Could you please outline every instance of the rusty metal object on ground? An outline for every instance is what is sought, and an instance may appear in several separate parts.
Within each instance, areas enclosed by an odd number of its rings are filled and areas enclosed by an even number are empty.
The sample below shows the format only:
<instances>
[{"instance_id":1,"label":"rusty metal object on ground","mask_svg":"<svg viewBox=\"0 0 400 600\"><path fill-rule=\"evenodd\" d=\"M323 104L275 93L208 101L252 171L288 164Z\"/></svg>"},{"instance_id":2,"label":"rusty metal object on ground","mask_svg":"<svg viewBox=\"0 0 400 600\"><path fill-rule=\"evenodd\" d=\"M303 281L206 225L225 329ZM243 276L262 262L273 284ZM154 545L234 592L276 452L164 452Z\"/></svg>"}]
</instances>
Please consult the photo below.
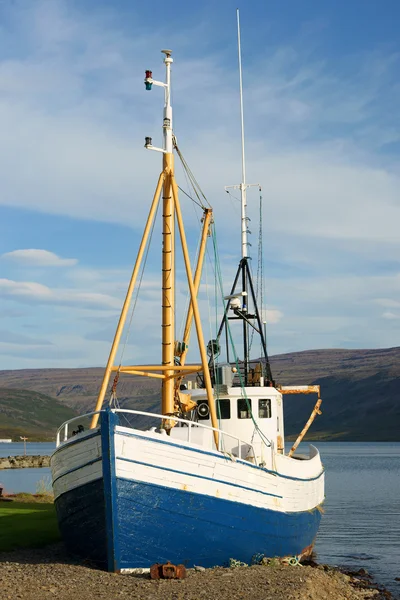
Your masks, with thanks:
<instances>
[{"instance_id":1,"label":"rusty metal object on ground","mask_svg":"<svg viewBox=\"0 0 400 600\"><path fill-rule=\"evenodd\" d=\"M300 552L299 557L299 561L308 560L310 559L313 553L314 545L314 541L313 543L306 547Z\"/></svg>"},{"instance_id":2,"label":"rusty metal object on ground","mask_svg":"<svg viewBox=\"0 0 400 600\"><path fill-rule=\"evenodd\" d=\"M150 575L151 579L182 579L186 578L186 569L184 565L174 565L169 561L164 564L156 563L150 567Z\"/></svg>"}]
</instances>

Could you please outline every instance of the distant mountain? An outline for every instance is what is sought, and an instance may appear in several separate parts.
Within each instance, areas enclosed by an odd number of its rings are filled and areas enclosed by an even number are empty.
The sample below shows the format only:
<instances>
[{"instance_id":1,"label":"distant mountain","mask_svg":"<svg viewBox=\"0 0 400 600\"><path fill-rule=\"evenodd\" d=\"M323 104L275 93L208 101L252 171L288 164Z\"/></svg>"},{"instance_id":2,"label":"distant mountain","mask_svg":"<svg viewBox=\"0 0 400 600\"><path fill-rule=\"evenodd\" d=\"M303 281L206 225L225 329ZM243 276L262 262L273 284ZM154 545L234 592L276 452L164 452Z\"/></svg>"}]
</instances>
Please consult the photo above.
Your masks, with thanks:
<instances>
[{"instance_id":1,"label":"distant mountain","mask_svg":"<svg viewBox=\"0 0 400 600\"><path fill-rule=\"evenodd\" d=\"M7 438L12 437L15 441L20 441L20 436L26 436L30 441L54 439L56 430L63 422L72 418L77 415L76 411L62 404L53 398L43 394L24 389L0 388L0 438Z\"/></svg>"},{"instance_id":2,"label":"distant mountain","mask_svg":"<svg viewBox=\"0 0 400 600\"><path fill-rule=\"evenodd\" d=\"M327 439L362 441L400 441L400 347L386 349L368 350L323 350L307 351L276 356L271 359L274 376L281 384L321 384L322 414L316 418L307 439ZM299 431L311 412L315 399L310 396L285 396L285 420L286 434L292 436Z\"/></svg>"},{"instance_id":3,"label":"distant mountain","mask_svg":"<svg viewBox=\"0 0 400 600\"><path fill-rule=\"evenodd\" d=\"M366 440L400 440L400 347L387 349L367 350L314 350L278 355L271 358L272 371L277 382L284 385L321 384L322 416L317 417L307 439ZM0 387L16 390L31 390L52 399L56 406L82 413L93 410L103 374L103 368L81 369L37 369L0 371ZM159 405L159 384L156 380L132 376L121 376L118 386L118 396L121 407L152 411L156 411ZM292 438L301 430L310 413L315 402L315 396L285 396L285 419L286 435ZM0 437L5 433L0 404ZM54 430L65 419L60 417L54 426Z\"/></svg>"}]
</instances>

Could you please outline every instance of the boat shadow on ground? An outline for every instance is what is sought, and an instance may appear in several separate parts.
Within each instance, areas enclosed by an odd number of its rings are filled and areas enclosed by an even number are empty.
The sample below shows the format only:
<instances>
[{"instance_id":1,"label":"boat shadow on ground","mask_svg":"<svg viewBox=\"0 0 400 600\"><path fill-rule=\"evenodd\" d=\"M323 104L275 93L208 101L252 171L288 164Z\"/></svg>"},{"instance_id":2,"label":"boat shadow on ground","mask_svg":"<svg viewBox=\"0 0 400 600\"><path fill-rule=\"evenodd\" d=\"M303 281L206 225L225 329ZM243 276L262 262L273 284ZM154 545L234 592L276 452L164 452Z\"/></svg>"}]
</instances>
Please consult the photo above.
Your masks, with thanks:
<instances>
[{"instance_id":1,"label":"boat shadow on ground","mask_svg":"<svg viewBox=\"0 0 400 600\"><path fill-rule=\"evenodd\" d=\"M60 565L80 567L84 570L103 572L106 572L102 569L91 560L79 557L75 557L68 553L62 541L58 542L38 548L18 548L5 552L0 552L0 565L5 564L20 566L27 565ZM135 580L149 579L149 573L135 573Z\"/></svg>"},{"instance_id":2,"label":"boat shadow on ground","mask_svg":"<svg viewBox=\"0 0 400 600\"><path fill-rule=\"evenodd\" d=\"M84 561L70 556L60 538L54 504L50 503L30 503L10 501L1 501L0 506L0 563L40 564L51 563L74 564L84 564L89 567L96 568L90 561Z\"/></svg>"}]
</instances>

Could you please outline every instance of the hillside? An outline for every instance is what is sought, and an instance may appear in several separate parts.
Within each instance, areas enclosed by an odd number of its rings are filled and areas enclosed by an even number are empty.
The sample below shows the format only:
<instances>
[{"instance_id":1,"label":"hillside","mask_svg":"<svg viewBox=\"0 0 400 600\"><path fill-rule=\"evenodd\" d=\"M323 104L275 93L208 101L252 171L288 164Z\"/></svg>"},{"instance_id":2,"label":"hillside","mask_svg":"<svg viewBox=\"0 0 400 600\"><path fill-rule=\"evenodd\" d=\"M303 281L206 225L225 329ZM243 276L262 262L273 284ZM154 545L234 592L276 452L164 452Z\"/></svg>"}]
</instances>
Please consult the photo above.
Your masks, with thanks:
<instances>
[{"instance_id":1,"label":"hillside","mask_svg":"<svg viewBox=\"0 0 400 600\"><path fill-rule=\"evenodd\" d=\"M53 398L43 394L24 389L0 388L0 438L5 437L11 437L19 441L19 436L27 436L29 441L54 439L57 428L65 421L75 416L77 412L67 406L62 404Z\"/></svg>"},{"instance_id":2,"label":"hillside","mask_svg":"<svg viewBox=\"0 0 400 600\"><path fill-rule=\"evenodd\" d=\"M400 441L400 348L372 350L331 350L311 351L275 356L272 361L274 375L279 382L290 384L300 384L313 383L321 385L322 408L323 415L316 419L310 431L309 439L331 439L361 441ZM285 417L286 433L290 435L297 433L310 414L314 401L314 397L300 396L286 396L285 401Z\"/></svg>"},{"instance_id":3,"label":"hillside","mask_svg":"<svg viewBox=\"0 0 400 600\"><path fill-rule=\"evenodd\" d=\"M310 438L352 440L400 440L400 348L371 350L316 350L278 355L271 358L272 371L277 382L283 384L306 384L319 383L321 387L323 415L317 418L310 432ZM93 410L103 372L102 368L82 369L41 369L0 371L0 388L31 390L56 400L58 406L72 409L80 413ZM145 378L126 376L121 378L118 387L118 396L121 406L145 410L155 410L159 401L159 382ZM285 397L285 411L286 435L293 436L301 429L316 399L306 396ZM0 404L0 433L4 427ZM59 418L57 425L66 419Z\"/></svg>"},{"instance_id":4,"label":"hillside","mask_svg":"<svg viewBox=\"0 0 400 600\"><path fill-rule=\"evenodd\" d=\"M94 409L104 370L103 368L83 368L81 369L36 369L0 371L0 387L28 389L53 397L63 404L71 407L79 413L83 413ZM156 401L159 383L148 378L132 376L121 376L118 385L118 396L121 402L132 400Z\"/></svg>"}]
</instances>

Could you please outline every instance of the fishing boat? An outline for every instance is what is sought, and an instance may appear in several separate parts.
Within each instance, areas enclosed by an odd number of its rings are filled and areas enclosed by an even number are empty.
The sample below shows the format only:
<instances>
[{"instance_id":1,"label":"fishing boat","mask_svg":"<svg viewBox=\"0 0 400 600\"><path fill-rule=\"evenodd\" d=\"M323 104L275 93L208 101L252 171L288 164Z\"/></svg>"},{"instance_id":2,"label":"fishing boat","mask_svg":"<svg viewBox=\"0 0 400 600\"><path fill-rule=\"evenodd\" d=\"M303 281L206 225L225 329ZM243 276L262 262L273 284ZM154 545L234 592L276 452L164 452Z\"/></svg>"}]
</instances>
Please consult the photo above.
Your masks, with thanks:
<instances>
[{"instance_id":1,"label":"fishing boat","mask_svg":"<svg viewBox=\"0 0 400 600\"><path fill-rule=\"evenodd\" d=\"M57 433L57 447L51 459L52 480L59 527L67 549L73 554L93 561L111 572L132 572L170 561L187 567L225 565L232 559L250 564L264 557L278 557L296 562L310 556L320 522L324 497L324 472L318 449L311 444L307 454L298 454L297 447L320 409L321 402L319 386L280 386L274 381L267 350L264 315L259 305L250 266L244 144L242 80L239 18L238 14L240 96L242 135L242 182L235 187L241 192L241 256L233 284L223 303L217 335L206 344L203 333L198 297L207 243L210 239L218 262L213 210L206 202L177 144L173 131L171 97L171 50L164 50L165 81L154 80L151 70L145 73L145 88L162 87L165 98L162 123L163 147L154 147L149 136L145 141L145 148L162 153L163 164L146 222L139 249L93 413L72 419L61 425ZM159 204L162 208L162 293L161 364L133 365L117 364L116 355L130 308L133 291L140 284L142 267ZM199 246L194 273L191 264L174 167L174 151L180 159L192 183L202 210ZM117 392L119 378L128 375L153 378L161 384L159 413L119 408ZM285 451L283 400L284 394L312 393L317 395L316 404L308 421L289 451ZM175 335L175 257L178 245L178 231L190 298L182 339L177 341ZM187 362L191 330L193 321L197 339L197 364ZM251 347L256 336L260 343L261 354L252 360ZM218 264L214 269L221 289L224 285ZM83 418L91 420L88 428L83 427ZM108 391L111 399L104 406Z\"/></svg>"}]
</instances>

